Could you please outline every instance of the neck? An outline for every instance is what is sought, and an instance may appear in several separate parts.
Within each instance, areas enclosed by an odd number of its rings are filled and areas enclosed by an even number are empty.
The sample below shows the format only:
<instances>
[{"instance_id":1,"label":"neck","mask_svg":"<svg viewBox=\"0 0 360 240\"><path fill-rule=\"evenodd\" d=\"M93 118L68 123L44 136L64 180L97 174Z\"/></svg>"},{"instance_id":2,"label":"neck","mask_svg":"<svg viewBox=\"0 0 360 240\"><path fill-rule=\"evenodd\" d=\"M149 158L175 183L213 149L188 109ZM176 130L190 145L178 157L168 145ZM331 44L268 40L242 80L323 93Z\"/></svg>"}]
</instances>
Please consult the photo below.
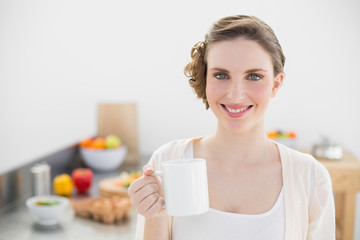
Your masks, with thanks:
<instances>
[{"instance_id":1,"label":"neck","mask_svg":"<svg viewBox=\"0 0 360 240\"><path fill-rule=\"evenodd\" d=\"M247 164L253 164L259 163L264 160L266 155L271 149L271 144L266 137L263 124L260 124L244 132L238 133L231 132L218 126L216 133L208 139L211 149L215 149L213 153L218 159L234 162L232 163Z\"/></svg>"}]
</instances>

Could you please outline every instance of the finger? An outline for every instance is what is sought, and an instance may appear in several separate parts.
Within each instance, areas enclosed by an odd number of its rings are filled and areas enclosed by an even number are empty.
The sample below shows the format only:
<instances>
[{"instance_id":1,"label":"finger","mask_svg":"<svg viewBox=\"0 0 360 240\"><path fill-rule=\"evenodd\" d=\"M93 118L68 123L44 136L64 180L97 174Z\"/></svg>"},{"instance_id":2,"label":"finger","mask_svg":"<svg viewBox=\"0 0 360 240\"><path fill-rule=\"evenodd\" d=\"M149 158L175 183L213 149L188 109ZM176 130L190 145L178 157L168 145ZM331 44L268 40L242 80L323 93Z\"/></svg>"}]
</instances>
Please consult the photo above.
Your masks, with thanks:
<instances>
[{"instance_id":1,"label":"finger","mask_svg":"<svg viewBox=\"0 0 360 240\"><path fill-rule=\"evenodd\" d=\"M143 168L143 172L145 176L150 176L155 172L152 166L150 165L145 165Z\"/></svg>"},{"instance_id":2,"label":"finger","mask_svg":"<svg viewBox=\"0 0 360 240\"><path fill-rule=\"evenodd\" d=\"M158 201L159 197L158 193L155 193L151 194L144 199L143 200L138 206L137 209L138 213L142 214L146 214L147 210L156 202Z\"/></svg>"},{"instance_id":3,"label":"finger","mask_svg":"<svg viewBox=\"0 0 360 240\"><path fill-rule=\"evenodd\" d=\"M165 208L163 208L164 202L164 198L160 197L158 199L146 212L147 217L151 217L161 212L161 211L165 211Z\"/></svg>"},{"instance_id":4,"label":"finger","mask_svg":"<svg viewBox=\"0 0 360 240\"><path fill-rule=\"evenodd\" d=\"M137 179L133 182L131 184L128 189L128 192L130 196L133 196L135 193L148 184L152 183L156 183L157 181L155 177L151 176L143 176Z\"/></svg>"},{"instance_id":5,"label":"finger","mask_svg":"<svg viewBox=\"0 0 360 240\"><path fill-rule=\"evenodd\" d=\"M131 198L131 201L132 205L137 206L142 202L145 198L154 193L158 193L159 188L158 184L154 183L149 183L134 194L134 197Z\"/></svg>"}]
</instances>

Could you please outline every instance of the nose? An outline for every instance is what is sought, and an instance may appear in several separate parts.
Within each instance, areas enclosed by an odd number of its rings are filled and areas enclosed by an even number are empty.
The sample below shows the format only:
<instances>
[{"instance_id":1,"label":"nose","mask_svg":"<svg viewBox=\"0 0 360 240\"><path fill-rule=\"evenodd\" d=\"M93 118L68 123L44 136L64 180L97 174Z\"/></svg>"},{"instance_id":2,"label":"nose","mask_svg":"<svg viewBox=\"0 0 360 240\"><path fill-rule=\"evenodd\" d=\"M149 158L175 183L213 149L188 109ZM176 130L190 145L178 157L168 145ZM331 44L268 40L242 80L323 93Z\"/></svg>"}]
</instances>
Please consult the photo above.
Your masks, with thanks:
<instances>
[{"instance_id":1,"label":"nose","mask_svg":"<svg viewBox=\"0 0 360 240\"><path fill-rule=\"evenodd\" d=\"M246 95L246 90L244 84L239 80L233 80L229 85L227 96L228 100L234 103L241 103L244 99Z\"/></svg>"}]
</instances>

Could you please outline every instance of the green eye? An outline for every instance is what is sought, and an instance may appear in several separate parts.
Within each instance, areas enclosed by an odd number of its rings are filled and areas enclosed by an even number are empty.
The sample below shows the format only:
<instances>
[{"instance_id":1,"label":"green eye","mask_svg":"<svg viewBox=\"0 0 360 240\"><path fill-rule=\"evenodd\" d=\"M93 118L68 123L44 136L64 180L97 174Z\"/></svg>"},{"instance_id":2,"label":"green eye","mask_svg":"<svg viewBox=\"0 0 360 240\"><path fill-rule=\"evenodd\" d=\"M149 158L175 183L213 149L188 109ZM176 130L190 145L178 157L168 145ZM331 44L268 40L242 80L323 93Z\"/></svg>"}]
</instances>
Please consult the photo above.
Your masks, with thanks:
<instances>
[{"instance_id":1,"label":"green eye","mask_svg":"<svg viewBox=\"0 0 360 240\"><path fill-rule=\"evenodd\" d=\"M254 81L257 81L261 79L261 76L260 76L256 74L250 74L247 79Z\"/></svg>"},{"instance_id":2,"label":"green eye","mask_svg":"<svg viewBox=\"0 0 360 240\"><path fill-rule=\"evenodd\" d=\"M228 76L224 74L215 74L215 77L218 79L228 79Z\"/></svg>"}]
</instances>

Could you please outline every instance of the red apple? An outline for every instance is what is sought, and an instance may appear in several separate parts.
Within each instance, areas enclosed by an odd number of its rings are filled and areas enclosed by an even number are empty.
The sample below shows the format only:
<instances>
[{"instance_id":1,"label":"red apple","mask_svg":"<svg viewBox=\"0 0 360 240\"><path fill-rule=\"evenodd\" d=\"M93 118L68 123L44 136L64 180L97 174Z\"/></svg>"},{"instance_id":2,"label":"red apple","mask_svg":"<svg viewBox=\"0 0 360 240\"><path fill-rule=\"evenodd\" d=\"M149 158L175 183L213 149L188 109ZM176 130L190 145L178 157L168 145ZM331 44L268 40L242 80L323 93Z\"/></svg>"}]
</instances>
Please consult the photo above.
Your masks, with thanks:
<instances>
[{"instance_id":1,"label":"red apple","mask_svg":"<svg viewBox=\"0 0 360 240\"><path fill-rule=\"evenodd\" d=\"M85 193L88 191L92 184L93 178L93 173L91 169L87 168L77 168L72 172L72 176L74 184L79 193Z\"/></svg>"}]
</instances>

